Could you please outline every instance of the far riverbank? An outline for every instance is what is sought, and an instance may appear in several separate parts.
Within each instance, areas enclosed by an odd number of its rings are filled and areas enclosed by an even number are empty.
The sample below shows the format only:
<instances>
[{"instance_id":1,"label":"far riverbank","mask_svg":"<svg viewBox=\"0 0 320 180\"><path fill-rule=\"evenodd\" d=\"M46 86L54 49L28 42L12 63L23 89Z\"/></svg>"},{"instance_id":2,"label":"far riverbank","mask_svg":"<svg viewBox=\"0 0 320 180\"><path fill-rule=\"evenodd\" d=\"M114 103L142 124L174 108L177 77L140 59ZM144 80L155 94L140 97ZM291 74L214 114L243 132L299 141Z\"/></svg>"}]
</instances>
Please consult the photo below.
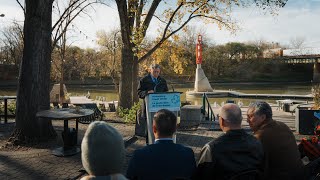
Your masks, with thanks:
<instances>
[{"instance_id":1,"label":"far riverbank","mask_svg":"<svg viewBox=\"0 0 320 180\"><path fill-rule=\"evenodd\" d=\"M210 81L210 83L213 88L217 86L231 86L252 85L269 85L273 86L278 85L284 86L282 85L302 85L311 86L313 82L305 81ZM113 79L108 79L104 80L89 80L81 81L77 80L71 81L66 81L65 83L68 87L75 88L79 87L80 88L101 88L114 89L114 84L112 80ZM175 87L189 87L193 86L194 82L195 81L187 80L180 80L182 79L176 80L168 79L167 82ZM0 81L0 90L3 89L16 89L18 85L18 80L10 80L8 81ZM52 82L52 85L58 83L60 82Z\"/></svg>"}]
</instances>

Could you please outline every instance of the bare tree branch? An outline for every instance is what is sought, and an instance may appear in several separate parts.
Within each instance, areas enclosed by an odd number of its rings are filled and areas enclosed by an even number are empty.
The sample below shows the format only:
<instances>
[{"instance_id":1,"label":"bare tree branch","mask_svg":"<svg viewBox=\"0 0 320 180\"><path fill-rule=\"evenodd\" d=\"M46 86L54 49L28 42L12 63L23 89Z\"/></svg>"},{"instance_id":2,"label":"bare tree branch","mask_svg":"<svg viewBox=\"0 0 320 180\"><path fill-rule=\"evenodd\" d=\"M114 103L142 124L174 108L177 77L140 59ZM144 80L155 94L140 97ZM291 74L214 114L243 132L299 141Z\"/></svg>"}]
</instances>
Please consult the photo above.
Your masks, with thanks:
<instances>
[{"instance_id":1,"label":"bare tree branch","mask_svg":"<svg viewBox=\"0 0 320 180\"><path fill-rule=\"evenodd\" d=\"M149 28L150 23L155 12L158 6L161 1L162 0L154 0L152 3L150 8L144 21L142 26L144 30L143 33L143 37L145 37L147 29L148 26Z\"/></svg>"},{"instance_id":2,"label":"bare tree branch","mask_svg":"<svg viewBox=\"0 0 320 180\"><path fill-rule=\"evenodd\" d=\"M183 5L183 3L182 1L172 14L169 20L169 21L166 26L164 30L162 38L164 38L167 32L168 28L172 22L174 17L179 10Z\"/></svg>"},{"instance_id":3,"label":"bare tree branch","mask_svg":"<svg viewBox=\"0 0 320 180\"><path fill-rule=\"evenodd\" d=\"M97 3L97 1L93 2L91 2L80 8L78 12L75 12L77 13L71 16L71 13L74 12L75 9L79 8L80 5L77 6L72 9L68 8L73 12L65 13L65 14L71 17L70 18L69 20L64 23L66 23L64 27L62 28L62 27L64 20L61 21L56 32L55 37L53 41L53 45L52 48L54 48L57 43L64 33L67 31L68 27L73 20L89 6L91 6L93 4ZM58 36L59 29L62 29L60 33Z\"/></svg>"},{"instance_id":4,"label":"bare tree branch","mask_svg":"<svg viewBox=\"0 0 320 180\"><path fill-rule=\"evenodd\" d=\"M24 6L21 4L19 0L16 0L16 1L22 9L24 13L24 16L26 14Z\"/></svg>"},{"instance_id":5,"label":"bare tree branch","mask_svg":"<svg viewBox=\"0 0 320 180\"><path fill-rule=\"evenodd\" d=\"M138 60L139 63L143 61L148 57L158 48L170 37L179 31L188 24L188 22L194 18L198 17L202 17L212 19L217 21L225 25L226 27L231 28L228 23L225 22L221 20L214 17L206 16L207 15L202 15L198 14L190 17L178 28L170 33L168 36L164 37L153 47L144 55Z\"/></svg>"}]
</instances>

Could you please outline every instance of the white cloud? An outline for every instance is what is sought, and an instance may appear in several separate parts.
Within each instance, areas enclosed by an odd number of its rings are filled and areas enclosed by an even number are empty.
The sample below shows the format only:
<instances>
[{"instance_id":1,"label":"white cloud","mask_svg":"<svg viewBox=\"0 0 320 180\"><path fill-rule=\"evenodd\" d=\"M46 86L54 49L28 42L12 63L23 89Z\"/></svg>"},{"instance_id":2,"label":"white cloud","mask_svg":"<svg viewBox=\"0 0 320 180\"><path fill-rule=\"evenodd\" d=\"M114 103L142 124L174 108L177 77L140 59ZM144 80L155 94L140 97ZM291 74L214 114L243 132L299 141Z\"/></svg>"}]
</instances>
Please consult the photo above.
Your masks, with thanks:
<instances>
[{"instance_id":1,"label":"white cloud","mask_svg":"<svg viewBox=\"0 0 320 180\"><path fill-rule=\"evenodd\" d=\"M232 41L238 41L242 42L251 41L262 39L272 42L279 42L282 44L288 44L291 38L298 37L305 37L306 39L305 45L315 47L315 46L320 47L320 40L319 31L320 27L319 23L317 23L320 18L320 6L317 6L317 4L312 4L316 6L311 6L308 3L303 6L299 3L294 5L295 1L293 4L288 4L288 6L280 10L278 16L273 16L269 14L263 14L260 10L256 8L244 9L239 10L234 13L234 17L238 20L241 30L234 35L232 35L225 30L220 30L214 26L210 25L207 25L208 29L208 34L214 37L214 40L218 43L224 43Z\"/></svg>"},{"instance_id":2,"label":"white cloud","mask_svg":"<svg viewBox=\"0 0 320 180\"><path fill-rule=\"evenodd\" d=\"M95 8L95 11L91 10L90 11L90 17L82 15L82 17L80 17L76 18L74 23L76 27L74 27L74 32L71 34L74 36L73 40L75 40L74 44L79 46L83 48L90 47L97 47L96 42L96 32L100 30L104 30L107 31L116 29L120 26L119 18L117 10L113 7L108 7L104 5L100 5Z\"/></svg>"}]
</instances>

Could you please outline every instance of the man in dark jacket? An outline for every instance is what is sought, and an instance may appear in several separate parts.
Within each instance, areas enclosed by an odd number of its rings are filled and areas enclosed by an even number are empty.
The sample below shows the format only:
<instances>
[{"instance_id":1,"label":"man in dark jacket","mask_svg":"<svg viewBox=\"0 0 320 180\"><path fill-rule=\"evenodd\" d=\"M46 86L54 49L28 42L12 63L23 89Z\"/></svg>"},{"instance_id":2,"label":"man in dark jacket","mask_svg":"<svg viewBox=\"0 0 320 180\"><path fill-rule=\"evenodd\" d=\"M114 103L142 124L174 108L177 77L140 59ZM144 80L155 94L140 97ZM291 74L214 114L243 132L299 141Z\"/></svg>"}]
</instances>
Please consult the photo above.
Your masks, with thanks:
<instances>
[{"instance_id":1,"label":"man in dark jacket","mask_svg":"<svg viewBox=\"0 0 320 180\"><path fill-rule=\"evenodd\" d=\"M127 176L129 179L150 180L160 180L183 179L190 179L191 176L196 168L196 164L194 156L192 149L179 144L175 144L173 141L173 134L175 133L177 126L176 127L177 119L174 113L166 109L158 110L153 119L153 131L155 138L155 143L144 147L135 151L129 163L127 171Z\"/></svg>"},{"instance_id":2,"label":"man in dark jacket","mask_svg":"<svg viewBox=\"0 0 320 180\"><path fill-rule=\"evenodd\" d=\"M256 170L258 172L263 170L263 163L264 155L262 146L260 142L253 136L247 133L241 128L242 116L241 110L236 104L228 103L223 106L220 111L219 122L221 128L224 134L219 137L215 140L208 143L204 146L201 152L197 170L194 179L214 179L218 180L223 179L229 179L233 176L247 170Z\"/></svg>"},{"instance_id":3,"label":"man in dark jacket","mask_svg":"<svg viewBox=\"0 0 320 180\"><path fill-rule=\"evenodd\" d=\"M165 79L161 77L160 76L160 66L157 64L153 64L151 65L150 66L150 73L144 77L139 81L138 92L138 94L139 98L143 99L143 102L141 106L141 110L139 120L138 118L139 122L136 122L136 135L142 135L148 137L147 134L147 120L146 122L147 115L145 102L145 98L148 93L163 92L167 92L168 90L167 84ZM148 142L148 141L149 140L145 141Z\"/></svg>"}]
</instances>

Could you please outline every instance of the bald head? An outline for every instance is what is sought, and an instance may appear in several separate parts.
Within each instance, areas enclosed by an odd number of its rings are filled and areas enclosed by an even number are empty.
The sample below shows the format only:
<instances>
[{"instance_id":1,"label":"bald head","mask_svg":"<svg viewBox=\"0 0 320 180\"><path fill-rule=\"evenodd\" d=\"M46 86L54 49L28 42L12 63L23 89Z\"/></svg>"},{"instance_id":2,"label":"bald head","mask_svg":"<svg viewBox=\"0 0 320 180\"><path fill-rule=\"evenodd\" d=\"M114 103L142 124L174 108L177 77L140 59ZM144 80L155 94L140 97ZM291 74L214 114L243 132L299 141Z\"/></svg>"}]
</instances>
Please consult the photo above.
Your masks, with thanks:
<instances>
[{"instance_id":1,"label":"bald head","mask_svg":"<svg viewBox=\"0 0 320 180\"><path fill-rule=\"evenodd\" d=\"M234 127L239 127L241 126L242 118L242 114L241 110L238 105L231 103L226 103L220 110L220 116L227 122L227 126Z\"/></svg>"}]
</instances>

